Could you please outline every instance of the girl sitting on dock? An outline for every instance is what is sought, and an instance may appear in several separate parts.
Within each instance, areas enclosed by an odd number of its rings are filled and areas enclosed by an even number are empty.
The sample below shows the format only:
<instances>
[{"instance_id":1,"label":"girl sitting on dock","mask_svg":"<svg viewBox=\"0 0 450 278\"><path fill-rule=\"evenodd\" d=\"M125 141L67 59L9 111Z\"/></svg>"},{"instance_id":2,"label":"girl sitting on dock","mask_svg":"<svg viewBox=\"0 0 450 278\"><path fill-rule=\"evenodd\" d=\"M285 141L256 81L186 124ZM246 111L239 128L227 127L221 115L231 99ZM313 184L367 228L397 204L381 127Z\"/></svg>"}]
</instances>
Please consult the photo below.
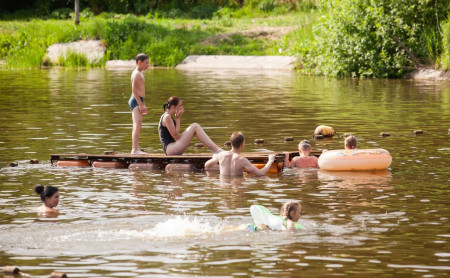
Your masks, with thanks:
<instances>
[{"instance_id":1,"label":"girl sitting on dock","mask_svg":"<svg viewBox=\"0 0 450 278\"><path fill-rule=\"evenodd\" d=\"M160 140L164 151L166 155L181 155L188 147L193 137L196 135L200 142L207 146L214 154L224 151L216 145L208 136L204 131L199 124L195 123L191 124L184 132L180 134L181 118L184 112L184 108L182 105L182 100L175 96L171 96L163 107L165 112L161 117L158 128Z\"/></svg>"}]
</instances>

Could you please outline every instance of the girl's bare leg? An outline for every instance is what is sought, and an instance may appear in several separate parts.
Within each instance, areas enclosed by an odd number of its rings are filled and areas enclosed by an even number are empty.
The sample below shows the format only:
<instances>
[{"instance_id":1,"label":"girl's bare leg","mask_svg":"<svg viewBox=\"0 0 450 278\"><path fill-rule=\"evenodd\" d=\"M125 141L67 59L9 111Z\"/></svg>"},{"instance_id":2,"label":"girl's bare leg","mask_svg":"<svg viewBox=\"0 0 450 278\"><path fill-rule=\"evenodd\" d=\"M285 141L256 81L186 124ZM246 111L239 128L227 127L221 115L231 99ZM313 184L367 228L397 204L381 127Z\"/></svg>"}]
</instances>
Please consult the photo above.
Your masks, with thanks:
<instances>
[{"instance_id":1,"label":"girl's bare leg","mask_svg":"<svg viewBox=\"0 0 450 278\"><path fill-rule=\"evenodd\" d=\"M217 146L209 137L203 130L199 124L193 123L182 133L179 139L175 142L168 145L166 151L166 155L181 155L188 147L194 136L195 136L214 153L222 151L222 149Z\"/></svg>"}]
</instances>

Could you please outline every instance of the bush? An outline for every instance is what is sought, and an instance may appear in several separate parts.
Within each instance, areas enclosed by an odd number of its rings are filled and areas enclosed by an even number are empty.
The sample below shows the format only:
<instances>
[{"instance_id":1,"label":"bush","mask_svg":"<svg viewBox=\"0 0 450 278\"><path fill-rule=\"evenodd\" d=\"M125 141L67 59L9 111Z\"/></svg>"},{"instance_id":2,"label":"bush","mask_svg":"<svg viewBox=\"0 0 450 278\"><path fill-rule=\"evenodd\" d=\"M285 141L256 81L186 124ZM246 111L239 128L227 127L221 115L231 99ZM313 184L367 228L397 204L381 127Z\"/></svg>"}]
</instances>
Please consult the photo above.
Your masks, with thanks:
<instances>
[{"instance_id":1,"label":"bush","mask_svg":"<svg viewBox=\"0 0 450 278\"><path fill-rule=\"evenodd\" d=\"M443 39L443 50L442 55L440 59L440 64L443 69L446 70L450 69L450 20L448 21L442 25Z\"/></svg>"},{"instance_id":2,"label":"bush","mask_svg":"<svg viewBox=\"0 0 450 278\"><path fill-rule=\"evenodd\" d=\"M310 47L313 51L308 62L309 66L317 67L319 73L335 76L359 76L392 77L402 76L407 70L429 62L432 57L440 48L440 41L435 39L439 36L436 22L436 14L448 14L450 6L446 5L435 6L436 2L432 0L405 0L401 1L381 0L327 0L326 7L329 12L316 30L316 41ZM425 47L428 43L430 47Z\"/></svg>"}]
</instances>

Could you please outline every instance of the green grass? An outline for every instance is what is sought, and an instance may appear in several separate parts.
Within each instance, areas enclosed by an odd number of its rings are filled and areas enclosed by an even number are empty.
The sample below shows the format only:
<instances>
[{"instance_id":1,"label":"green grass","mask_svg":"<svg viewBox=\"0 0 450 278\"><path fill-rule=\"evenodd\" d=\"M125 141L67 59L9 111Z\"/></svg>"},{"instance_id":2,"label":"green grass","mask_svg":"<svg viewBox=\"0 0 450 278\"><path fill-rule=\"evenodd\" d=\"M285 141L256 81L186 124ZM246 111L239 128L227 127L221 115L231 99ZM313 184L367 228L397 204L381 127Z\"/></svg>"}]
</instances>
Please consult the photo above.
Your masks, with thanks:
<instances>
[{"instance_id":1,"label":"green grass","mask_svg":"<svg viewBox=\"0 0 450 278\"><path fill-rule=\"evenodd\" d=\"M237 15L217 16L212 19L163 19L152 16L144 17L137 17L133 15L119 15L107 17L102 16L82 18L81 24L77 26L70 20L0 21L0 60L4 60L5 64L10 67L40 67L45 61L46 48L55 43L73 42L82 39L101 39L106 46L108 59L133 59L138 52L148 53L152 64L156 66L171 67L175 66L189 55L194 54L260 55L292 55L296 53L300 42L296 41L312 36L311 27L318 17L318 13L304 12L295 12L290 14L270 15L263 13L252 14L248 11L251 15L261 17L250 17L241 14ZM262 38L253 38L242 35L241 31L262 27L276 27L279 26L293 26L299 29L291 33L274 40ZM97 63L90 64L72 53L67 59L58 61L59 66L72 67L88 67L105 65L106 59ZM225 33L235 33L227 38L217 43L211 44L202 43L206 38Z\"/></svg>"}]
</instances>

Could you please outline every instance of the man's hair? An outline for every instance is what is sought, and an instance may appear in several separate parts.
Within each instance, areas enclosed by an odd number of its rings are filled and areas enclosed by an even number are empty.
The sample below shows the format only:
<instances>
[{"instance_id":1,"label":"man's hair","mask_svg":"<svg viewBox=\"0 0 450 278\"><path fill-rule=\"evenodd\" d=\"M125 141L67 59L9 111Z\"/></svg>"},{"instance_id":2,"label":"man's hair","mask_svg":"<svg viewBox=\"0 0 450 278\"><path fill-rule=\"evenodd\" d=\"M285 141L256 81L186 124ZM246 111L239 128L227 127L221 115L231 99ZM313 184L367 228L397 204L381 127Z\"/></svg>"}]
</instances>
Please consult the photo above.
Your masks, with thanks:
<instances>
[{"instance_id":1,"label":"man's hair","mask_svg":"<svg viewBox=\"0 0 450 278\"><path fill-rule=\"evenodd\" d=\"M356 149L357 145L357 140L355 136L351 135L350 135L346 137L344 143L345 141L345 145L349 147L351 149Z\"/></svg>"},{"instance_id":2,"label":"man's hair","mask_svg":"<svg viewBox=\"0 0 450 278\"><path fill-rule=\"evenodd\" d=\"M231 143L233 148L239 148L243 143L245 139L244 135L240 132L233 132L230 138Z\"/></svg>"},{"instance_id":3,"label":"man's hair","mask_svg":"<svg viewBox=\"0 0 450 278\"><path fill-rule=\"evenodd\" d=\"M150 57L145 54L141 53L137 55L136 58L136 64L138 64L138 61L144 62L145 60L150 59L148 58Z\"/></svg>"}]
</instances>

